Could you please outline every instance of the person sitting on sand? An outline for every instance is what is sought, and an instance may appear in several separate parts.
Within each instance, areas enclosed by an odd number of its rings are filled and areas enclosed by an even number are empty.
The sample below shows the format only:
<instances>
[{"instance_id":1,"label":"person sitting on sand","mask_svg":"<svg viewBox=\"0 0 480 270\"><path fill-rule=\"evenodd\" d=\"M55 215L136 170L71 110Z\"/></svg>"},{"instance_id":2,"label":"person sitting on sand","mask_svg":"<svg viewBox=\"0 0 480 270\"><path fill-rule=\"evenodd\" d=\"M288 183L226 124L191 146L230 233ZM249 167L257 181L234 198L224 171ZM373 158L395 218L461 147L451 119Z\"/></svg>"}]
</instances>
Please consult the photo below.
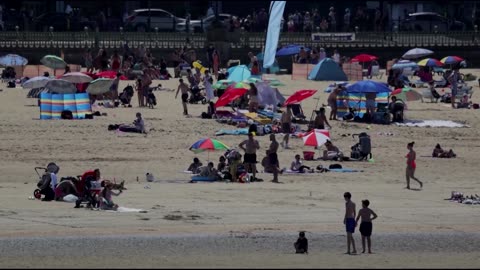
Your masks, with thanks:
<instances>
[{"instance_id":1,"label":"person sitting on sand","mask_svg":"<svg viewBox=\"0 0 480 270\"><path fill-rule=\"evenodd\" d=\"M305 236L305 231L304 233L303 231L299 233L299 237L295 243L294 244L295 249L297 254L308 254L308 241L306 237Z\"/></svg>"},{"instance_id":2,"label":"person sitting on sand","mask_svg":"<svg viewBox=\"0 0 480 270\"><path fill-rule=\"evenodd\" d=\"M214 164L213 162L209 162L207 165L199 168L199 175L203 177L214 178L217 180L223 179L222 178L218 171L215 169Z\"/></svg>"},{"instance_id":3,"label":"person sitting on sand","mask_svg":"<svg viewBox=\"0 0 480 270\"><path fill-rule=\"evenodd\" d=\"M327 149L323 151L323 160L334 160L338 158L343 158L343 154L339 149L339 148L334 145L333 144L330 140L327 140L324 145L325 145Z\"/></svg>"},{"instance_id":4,"label":"person sitting on sand","mask_svg":"<svg viewBox=\"0 0 480 270\"><path fill-rule=\"evenodd\" d=\"M434 149L432 155L432 157L443 158L451 158L456 157L456 155L451 148L448 152L442 149L440 145L441 144L437 144Z\"/></svg>"},{"instance_id":5,"label":"person sitting on sand","mask_svg":"<svg viewBox=\"0 0 480 270\"><path fill-rule=\"evenodd\" d=\"M187 171L191 171L194 175L195 174L199 173L198 169L203 165L199 160L199 159L195 157L193 160L193 163L188 167Z\"/></svg>"},{"instance_id":6,"label":"person sitting on sand","mask_svg":"<svg viewBox=\"0 0 480 270\"><path fill-rule=\"evenodd\" d=\"M144 121L142 118L142 117L141 113L137 112L136 114L136 118L133 122L133 126L131 125L120 125L118 129L123 132L143 133L146 133Z\"/></svg>"},{"instance_id":7,"label":"person sitting on sand","mask_svg":"<svg viewBox=\"0 0 480 270\"><path fill-rule=\"evenodd\" d=\"M122 190L120 189L117 194L112 191L113 185L113 183L109 181L102 181L101 185L103 188L99 195L100 209L105 210L116 210L118 209L118 205L114 203L112 199L112 195L117 196L121 194Z\"/></svg>"},{"instance_id":8,"label":"person sitting on sand","mask_svg":"<svg viewBox=\"0 0 480 270\"><path fill-rule=\"evenodd\" d=\"M219 161L217 165L217 171L219 172L223 172L228 169L227 168L226 158L224 156L220 156Z\"/></svg>"},{"instance_id":9,"label":"person sitting on sand","mask_svg":"<svg viewBox=\"0 0 480 270\"><path fill-rule=\"evenodd\" d=\"M326 125L327 126L331 129L331 126L328 121L325 114L325 109L323 106L318 112L314 120L314 128L317 129L325 129Z\"/></svg>"},{"instance_id":10,"label":"person sitting on sand","mask_svg":"<svg viewBox=\"0 0 480 270\"><path fill-rule=\"evenodd\" d=\"M310 172L314 172L314 170L307 166L303 165L301 158L299 154L297 154L295 155L295 159L296 160L292 161L290 169L295 172L304 173L308 171Z\"/></svg>"}]
</instances>

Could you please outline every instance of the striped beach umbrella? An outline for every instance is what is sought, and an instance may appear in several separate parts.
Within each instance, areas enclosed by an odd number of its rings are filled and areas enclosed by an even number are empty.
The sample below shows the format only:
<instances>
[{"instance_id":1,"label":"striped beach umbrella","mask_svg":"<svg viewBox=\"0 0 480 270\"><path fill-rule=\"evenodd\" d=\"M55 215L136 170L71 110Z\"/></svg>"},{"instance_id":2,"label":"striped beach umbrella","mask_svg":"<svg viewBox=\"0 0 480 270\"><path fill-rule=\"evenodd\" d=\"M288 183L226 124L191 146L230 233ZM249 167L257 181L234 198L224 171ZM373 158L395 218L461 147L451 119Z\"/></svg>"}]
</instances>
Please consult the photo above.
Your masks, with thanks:
<instances>
[{"instance_id":1,"label":"striped beach umbrella","mask_svg":"<svg viewBox=\"0 0 480 270\"><path fill-rule=\"evenodd\" d=\"M443 58L439 61L442 62L444 64L450 65L459 63L463 61L464 61L464 59L457 56L447 56Z\"/></svg>"},{"instance_id":2,"label":"striped beach umbrella","mask_svg":"<svg viewBox=\"0 0 480 270\"><path fill-rule=\"evenodd\" d=\"M205 139L201 139L193 144L189 149L195 153L198 153L206 151L214 151L229 150L228 146L222 142L214 139L208 138L203 138Z\"/></svg>"},{"instance_id":3,"label":"striped beach umbrella","mask_svg":"<svg viewBox=\"0 0 480 270\"><path fill-rule=\"evenodd\" d=\"M440 67L444 65L443 63L436 59L432 58L425 58L427 59L420 60L417 64L420 66L436 67Z\"/></svg>"}]
</instances>

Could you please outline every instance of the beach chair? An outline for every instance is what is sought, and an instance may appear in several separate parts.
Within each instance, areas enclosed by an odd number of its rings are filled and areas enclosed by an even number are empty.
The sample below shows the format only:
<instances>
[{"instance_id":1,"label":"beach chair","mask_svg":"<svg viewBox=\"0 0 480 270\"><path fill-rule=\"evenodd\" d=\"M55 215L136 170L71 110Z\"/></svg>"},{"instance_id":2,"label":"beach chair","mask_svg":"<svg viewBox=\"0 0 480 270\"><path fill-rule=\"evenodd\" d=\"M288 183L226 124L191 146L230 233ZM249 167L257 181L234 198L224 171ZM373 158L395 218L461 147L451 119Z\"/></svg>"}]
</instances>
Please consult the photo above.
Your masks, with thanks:
<instances>
[{"instance_id":1,"label":"beach chair","mask_svg":"<svg viewBox=\"0 0 480 270\"><path fill-rule=\"evenodd\" d=\"M292 112L294 118L294 122L300 121L305 121L306 117L304 114L303 110L300 104L290 104Z\"/></svg>"},{"instance_id":2,"label":"beach chair","mask_svg":"<svg viewBox=\"0 0 480 270\"><path fill-rule=\"evenodd\" d=\"M380 72L380 67L378 65L374 65L373 67L372 65L370 77L372 78L374 75L377 79L381 79L383 75L383 72Z\"/></svg>"},{"instance_id":3,"label":"beach chair","mask_svg":"<svg viewBox=\"0 0 480 270\"><path fill-rule=\"evenodd\" d=\"M462 99L464 94L467 94L470 100L473 94L474 90L472 86L468 86L467 84L460 84L458 87L457 95L454 97L458 100Z\"/></svg>"}]
</instances>

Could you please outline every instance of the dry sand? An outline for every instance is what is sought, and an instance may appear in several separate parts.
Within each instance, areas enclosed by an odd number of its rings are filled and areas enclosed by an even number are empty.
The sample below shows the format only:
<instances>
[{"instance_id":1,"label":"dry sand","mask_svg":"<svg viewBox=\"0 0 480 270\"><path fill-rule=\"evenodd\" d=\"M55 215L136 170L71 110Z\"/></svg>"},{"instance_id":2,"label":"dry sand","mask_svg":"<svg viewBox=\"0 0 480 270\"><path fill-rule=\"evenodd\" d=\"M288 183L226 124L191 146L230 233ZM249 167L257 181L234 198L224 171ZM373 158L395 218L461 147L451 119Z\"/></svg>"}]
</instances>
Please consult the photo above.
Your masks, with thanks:
<instances>
[{"instance_id":1,"label":"dry sand","mask_svg":"<svg viewBox=\"0 0 480 270\"><path fill-rule=\"evenodd\" d=\"M2 267L108 267L221 267L443 267L480 268L480 245L478 233L480 218L480 208L445 201L453 190L469 193L480 193L478 173L480 139L479 110L452 109L443 103L410 102L405 118L423 120L449 120L466 122L471 128L426 128L373 125L332 121L331 135L334 142L347 153L358 140L340 135L367 131L372 137L374 162L345 162L342 166L364 170L360 173L329 173L309 175L283 175L279 178L284 184L270 184L271 174L258 174L266 182L249 184L227 183L188 183L190 176L182 173L196 156L206 163L207 153L195 155L187 148L201 137L212 137L220 129L233 127L197 117L207 109L205 105L189 105L190 117L183 117L180 99L174 100L175 91L156 91L158 106L154 109L138 108L134 99L134 108L98 109L108 115L89 120L75 121L39 121L39 108L35 106L37 100L24 98L28 90L3 88L0 97L0 227L0 242L15 245L23 251L10 248L0 261ZM114 199L122 206L148 210L148 213L114 213L73 208L73 204L58 202L42 202L29 200L38 179L34 166L44 166L51 160L60 166L59 176L78 175L89 169L100 168L104 177L126 180L127 191ZM379 217L374 223L374 255L345 256L345 231L342 223L344 207L343 194L350 190L358 208L362 199L368 199ZM51 246L48 252L28 256L21 246L37 245L35 237L55 242L75 241L64 236L95 237L109 235L116 239L97 256L119 252L121 257L97 257L93 254L62 260L51 256L66 248L60 244ZM406 143L416 141L418 176L424 183L423 191L406 190L404 180ZM137 112L142 112L148 127L154 129L146 136L134 134L118 134L107 130L108 124L131 123ZM299 89L319 89L320 104L326 103L327 95L323 91L329 83L301 80L293 81L286 75L277 77L287 85L279 89L286 96ZM313 243L310 256L288 255L299 230L305 230ZM173 252L150 252L135 235L145 235L162 247L164 237L197 244L164 246ZM292 138L289 150L280 149L279 156L281 166L288 166L296 153L312 149L302 145L301 139ZM436 142L457 152L457 159L434 159L429 157ZM252 239L250 244L262 248L254 249L228 242L236 236ZM223 136L217 138L234 148L245 136ZM301 104L308 118L318 102L313 97ZM259 160L269 145L268 137L258 137L261 146ZM152 172L160 182L146 184L145 172ZM153 82L174 89L178 82L174 80ZM96 247L92 244L77 246L65 244L73 251ZM306 161L306 165L331 164L323 161ZM216 162L221 153L210 153L210 159ZM218 237L220 244L212 244L210 234ZM474 93L473 101L479 103L479 93ZM208 255L198 252L197 247L208 251ZM377 135L381 132L390 132L393 136ZM120 89L125 86L133 81L121 82ZM480 75L479 70L467 70L476 75ZM359 246L360 237L357 231L355 237ZM470 82L478 92L478 83ZM213 252L230 247L229 251ZM135 246L138 252L132 253Z\"/></svg>"}]
</instances>

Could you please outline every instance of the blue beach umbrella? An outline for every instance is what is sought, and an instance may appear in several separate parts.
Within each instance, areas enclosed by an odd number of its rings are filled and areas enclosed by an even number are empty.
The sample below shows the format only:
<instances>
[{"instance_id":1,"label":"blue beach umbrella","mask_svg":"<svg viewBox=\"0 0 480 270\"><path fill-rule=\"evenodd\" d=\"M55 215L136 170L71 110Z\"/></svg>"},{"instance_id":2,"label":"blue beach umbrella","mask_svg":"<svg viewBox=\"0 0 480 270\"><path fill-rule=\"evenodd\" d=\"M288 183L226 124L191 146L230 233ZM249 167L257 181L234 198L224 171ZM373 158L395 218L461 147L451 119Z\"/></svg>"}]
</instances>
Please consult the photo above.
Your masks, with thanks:
<instances>
[{"instance_id":1,"label":"blue beach umbrella","mask_svg":"<svg viewBox=\"0 0 480 270\"><path fill-rule=\"evenodd\" d=\"M283 47L277 51L276 56L285 56L294 55L299 53L301 48L303 47L305 51L309 51L310 49L300 45L291 44Z\"/></svg>"},{"instance_id":2,"label":"blue beach umbrella","mask_svg":"<svg viewBox=\"0 0 480 270\"><path fill-rule=\"evenodd\" d=\"M380 93L391 92L391 90L385 83L381 83L369 80L364 80L366 81L359 81L346 87L346 91L350 93Z\"/></svg>"},{"instance_id":3,"label":"blue beach umbrella","mask_svg":"<svg viewBox=\"0 0 480 270\"><path fill-rule=\"evenodd\" d=\"M419 67L418 64L412 61L408 60L400 60L392 66L392 69L401 69L408 68L417 69Z\"/></svg>"},{"instance_id":4,"label":"blue beach umbrella","mask_svg":"<svg viewBox=\"0 0 480 270\"><path fill-rule=\"evenodd\" d=\"M7 55L0 57L0 65L5 66L22 66L27 65L28 61L27 59L19 55L15 54L7 54Z\"/></svg>"},{"instance_id":5,"label":"blue beach umbrella","mask_svg":"<svg viewBox=\"0 0 480 270\"><path fill-rule=\"evenodd\" d=\"M229 77L228 75L228 80L230 80L236 82L241 82L251 77L251 73L248 67L244 65L237 65L239 66L235 66L228 69Z\"/></svg>"}]
</instances>

